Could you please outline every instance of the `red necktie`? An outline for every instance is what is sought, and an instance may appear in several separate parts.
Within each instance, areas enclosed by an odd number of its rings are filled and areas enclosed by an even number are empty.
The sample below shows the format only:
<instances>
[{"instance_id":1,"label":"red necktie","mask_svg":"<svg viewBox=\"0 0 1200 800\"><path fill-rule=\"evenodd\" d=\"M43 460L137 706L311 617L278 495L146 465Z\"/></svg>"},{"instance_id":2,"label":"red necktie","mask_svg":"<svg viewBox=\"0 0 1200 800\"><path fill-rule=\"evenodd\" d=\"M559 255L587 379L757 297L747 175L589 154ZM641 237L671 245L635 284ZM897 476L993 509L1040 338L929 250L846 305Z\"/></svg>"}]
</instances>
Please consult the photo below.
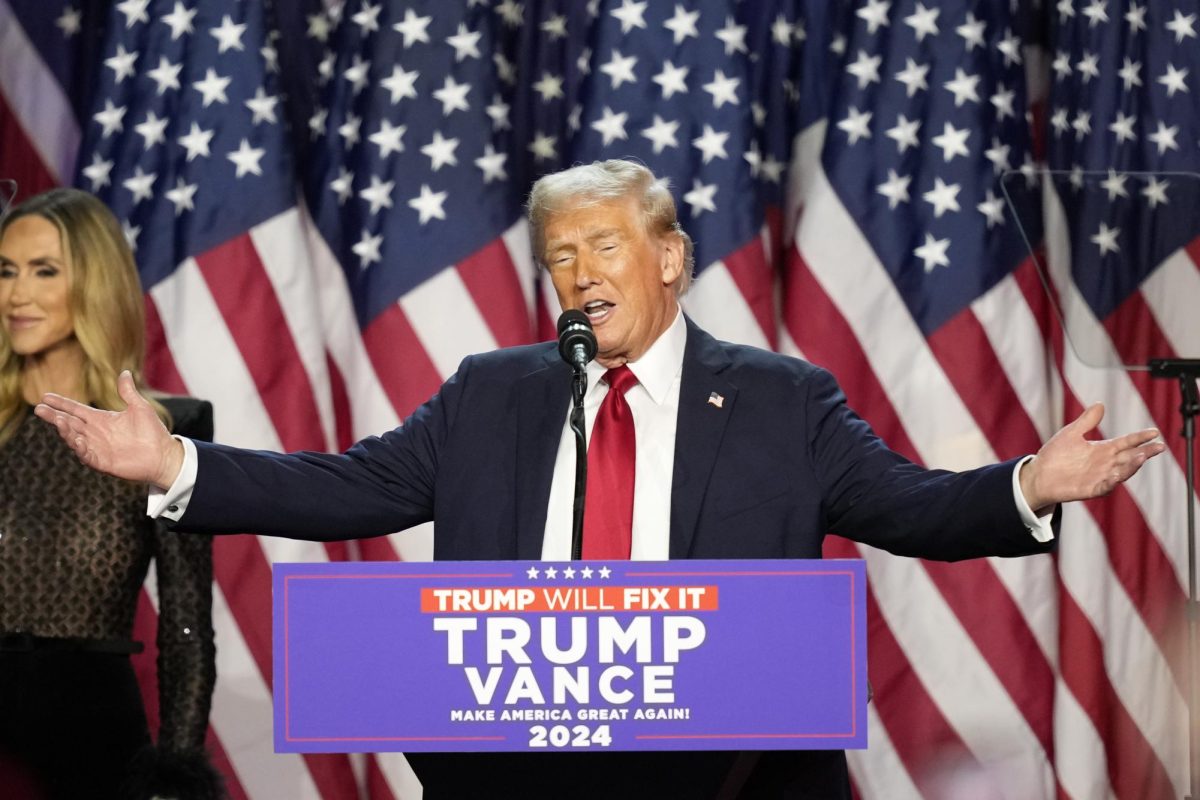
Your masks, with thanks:
<instances>
[{"instance_id":1,"label":"red necktie","mask_svg":"<svg viewBox=\"0 0 1200 800\"><path fill-rule=\"evenodd\" d=\"M583 559L629 559L631 551L636 447L635 430L631 411L625 399L625 393L639 382L633 373L624 365L608 371L602 378L610 387L598 411L588 450L588 480L586 496L582 555Z\"/></svg>"}]
</instances>

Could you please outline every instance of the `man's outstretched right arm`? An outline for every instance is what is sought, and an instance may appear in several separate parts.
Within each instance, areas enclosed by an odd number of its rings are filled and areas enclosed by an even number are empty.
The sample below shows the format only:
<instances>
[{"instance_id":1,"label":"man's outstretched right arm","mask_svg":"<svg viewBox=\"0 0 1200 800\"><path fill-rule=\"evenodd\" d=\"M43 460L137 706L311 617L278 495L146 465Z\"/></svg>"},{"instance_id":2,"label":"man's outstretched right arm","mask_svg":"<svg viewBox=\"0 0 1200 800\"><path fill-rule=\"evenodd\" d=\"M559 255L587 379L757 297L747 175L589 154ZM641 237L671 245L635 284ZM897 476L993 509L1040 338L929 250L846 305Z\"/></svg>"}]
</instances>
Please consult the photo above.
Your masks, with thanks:
<instances>
[{"instance_id":1,"label":"man's outstretched right arm","mask_svg":"<svg viewBox=\"0 0 1200 800\"><path fill-rule=\"evenodd\" d=\"M147 483L164 490L170 487L178 475L184 459L183 445L172 436L150 405L138 392L129 371L124 371L118 378L118 392L128 407L120 412L101 410L53 393L46 394L34 410L37 416L54 426L82 463L96 470L130 481Z\"/></svg>"},{"instance_id":2,"label":"man's outstretched right arm","mask_svg":"<svg viewBox=\"0 0 1200 800\"><path fill-rule=\"evenodd\" d=\"M248 532L320 540L358 538L389 533L431 520L439 450L448 430L443 405L458 398L459 383L453 377L443 387L443 391L415 411L402 428L362 440L344 454L305 452L282 454L192 441L194 472L184 471L185 446L168 432L125 374L119 378L119 388L128 408L120 412L101 411L57 395L46 395L35 414L54 426L83 463L94 469L127 480L147 483L175 497L181 487L187 503L152 498L151 508L189 531L212 533Z\"/></svg>"}]
</instances>

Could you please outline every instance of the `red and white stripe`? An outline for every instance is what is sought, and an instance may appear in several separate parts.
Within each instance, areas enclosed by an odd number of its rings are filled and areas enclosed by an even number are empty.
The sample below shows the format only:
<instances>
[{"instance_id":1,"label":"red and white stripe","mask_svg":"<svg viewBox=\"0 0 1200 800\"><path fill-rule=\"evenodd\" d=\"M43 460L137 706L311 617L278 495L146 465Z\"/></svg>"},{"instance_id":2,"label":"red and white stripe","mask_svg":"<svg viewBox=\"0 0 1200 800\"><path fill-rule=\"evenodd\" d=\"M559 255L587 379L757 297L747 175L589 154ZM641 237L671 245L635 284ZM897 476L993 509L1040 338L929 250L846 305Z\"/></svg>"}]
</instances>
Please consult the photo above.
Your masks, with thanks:
<instances>
[{"instance_id":1,"label":"red and white stripe","mask_svg":"<svg viewBox=\"0 0 1200 800\"><path fill-rule=\"evenodd\" d=\"M889 797L893 787L917 786L927 796L942 796L948 778L991 781L993 790L1006 797L1120 798L1181 796L1188 776L1178 608L1187 559L1178 512L1186 495L1177 446L1176 458L1152 461L1143 475L1104 500L1067 507L1058 556L943 565L900 559L839 541L828 543L830 554L865 556L871 577L871 677L876 693L870 749L851 755L853 777L863 797ZM1051 432L1082 409L1075 397L1106 400L1105 435L1156 425L1174 432L1170 393L1153 392L1121 372L1090 369L1062 352L1061 337L1030 262L927 339L916 328L886 272L823 175L819 159L823 128L815 125L797 142L795 224L782 301L784 329L798 351L835 372L853 404L895 448L930 465L962 468L1034 451ZM1182 352L1200 336L1181 299L1197 296L1197 268L1186 250L1174 255L1140 295L1162 340ZM1087 318L1086 307L1060 271L1055 287L1072 317L1072 337L1085 336L1091 348L1115 350L1109 325ZM1060 240L1049 242L1051 264L1067 264ZM1051 210L1046 229L1063 231Z\"/></svg>"},{"instance_id":2,"label":"red and white stripe","mask_svg":"<svg viewBox=\"0 0 1200 800\"><path fill-rule=\"evenodd\" d=\"M16 179L24 197L71 180L79 148L80 134L68 98L18 21L7 0L0 0L0 152L4 152L4 173L0 177Z\"/></svg>"},{"instance_id":3,"label":"red and white stripe","mask_svg":"<svg viewBox=\"0 0 1200 800\"><path fill-rule=\"evenodd\" d=\"M1058 555L946 565L900 559L838 539L826 543L829 555L865 557L870 574L870 748L850 755L852 777L862 798L945 797L957 781L987 782L1002 797L1095 799L1181 796L1187 785L1184 652L1180 608L1187 567L1181 509L1187 498L1173 386L1122 371L1094 369L1078 360L1065 340L1030 262L927 338L921 334L857 225L830 187L820 165L823 124L798 137L782 221L705 271L684 301L689 314L717 336L801 355L834 371L854 406L894 448L929 465L960 469L1031 451L1090 400L1106 401L1105 435L1151 426L1162 428L1172 449L1110 498L1065 509ZM148 294L151 379L162 388L213 400L219 440L248 447L333 449L394 426L432 393L467 354L524 342L551 329L559 307L550 286L535 274L524 224L413 290L360 331L343 271L300 206L187 263ZM270 567L276 561L317 561L350 557L428 559L433 533L425 527L382 539L331 545L252 537L225 537L216 542L214 604L220 677L212 711L212 745L235 798L418 798L420 786L402 756L301 756L272 753ZM1094 319L1065 274L1066 240L1054 235L1045 243L1057 297L1067 311L1071 342L1115 365L1132 349L1132 336L1149 337L1160 352L1190 355L1200 338L1200 244L1181 248L1108 320ZM19 170L25 190L46 188L71 176L79 137L61 89L29 45L6 0L0 0L0 170ZM1064 230L1056 197L1047 196L1047 231ZM138 636L152 641L153 603L144 601Z\"/></svg>"},{"instance_id":4,"label":"red and white stripe","mask_svg":"<svg viewBox=\"0 0 1200 800\"><path fill-rule=\"evenodd\" d=\"M24 31L7 0L0 0L0 155L0 178L16 179L22 198L71 180L74 170L81 137L68 97Z\"/></svg>"},{"instance_id":5,"label":"red and white stripe","mask_svg":"<svg viewBox=\"0 0 1200 800\"><path fill-rule=\"evenodd\" d=\"M1186 769L1178 674L1163 646L1169 615L1143 605L1165 599L1138 581L1140 539L1111 552L1103 525L1133 514L1163 555L1149 563L1179 582L1179 537L1164 528L1171 502L1183 496L1160 485L1179 477L1178 462L1159 460L1114 513L1074 506L1065 515L1060 556L972 562L950 566L901 559L839 541L829 543L830 554L865 556L871 576L871 677L878 693L871 709L871 748L851 756L853 777L863 797L938 796L963 781L991 781L1002 796L1094 798L1148 796L1182 787ZM782 289L783 326L772 334L774 299L765 314L760 291L747 300L742 287L774 280L768 242L759 241L707 269L685 301L690 314L717 335L762 346L771 342L834 369L854 404L896 448L930 465L963 468L1030 451L1060 425L1075 395L1110 397L1112 431L1170 421L1149 410L1135 388L1108 375L1100 383L1055 349L1048 303L1038 293L1032 264L1005 280L927 341L917 329L878 260L821 173L816 156L824 130L815 126L797 142L805 176ZM558 311L552 292L533 272L522 229L420 286L380 317L377 336L344 334L353 314L340 269L316 241L310 283L272 271L268 254L256 274L278 294L290 287L289 313L305 306L304 290L317 293L326 369L318 345L299 343L282 350L294 363L282 373L316 388L335 373L346 383L354 435L385 429L434 390L464 355L521 340L536 305L543 318ZM250 446L288 448L271 407L254 351L226 320L210 286L222 276L190 263L152 293L172 356L189 390L243 413L217 420L220 439ZM254 647L236 638L223 681L262 701L261 719L269 721L269 695ZM312 560L330 556L318 545L261 539L235 556L265 580L265 565L277 559ZM298 796L326 796L355 772L350 762L317 765L295 757L293 768L308 777L294 788ZM402 758L388 755L367 764L365 782L398 797L412 796L417 783ZM428 558L428 533L360 543L369 557ZM1190 322L1172 308L1170 287L1146 300L1154 315L1188 331ZM291 220L276 219L249 236L261 255L274 235L294 241ZM323 421L323 438L329 439L334 402L316 400L304 413ZM228 756L241 781L248 765L240 737ZM239 631L258 627L231 609L221 617ZM237 580L218 559L218 586ZM254 593L237 583L239 602L255 604ZM430 308L455 309L452 329L444 319ZM280 321L291 332L301 327L292 316ZM280 263L303 263L302 254L290 253ZM230 725L214 710L214 726Z\"/></svg>"}]
</instances>

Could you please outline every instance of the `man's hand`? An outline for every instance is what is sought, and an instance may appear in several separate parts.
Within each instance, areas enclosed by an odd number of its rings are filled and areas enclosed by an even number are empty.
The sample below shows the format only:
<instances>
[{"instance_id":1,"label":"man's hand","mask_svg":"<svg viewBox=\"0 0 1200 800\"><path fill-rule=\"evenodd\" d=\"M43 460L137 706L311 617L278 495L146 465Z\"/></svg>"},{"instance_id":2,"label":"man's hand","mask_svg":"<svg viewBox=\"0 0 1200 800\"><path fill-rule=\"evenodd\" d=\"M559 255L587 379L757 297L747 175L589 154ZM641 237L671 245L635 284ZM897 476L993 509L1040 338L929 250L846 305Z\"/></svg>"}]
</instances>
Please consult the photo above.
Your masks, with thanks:
<instances>
[{"instance_id":1,"label":"man's hand","mask_svg":"<svg viewBox=\"0 0 1200 800\"><path fill-rule=\"evenodd\" d=\"M131 481L149 483L165 490L172 485L182 466L184 454L182 444L174 439L149 404L137 391L130 373L124 370L118 378L118 393L128 406L122 413L100 410L52 393L47 393L34 411L37 416L54 426L82 463L96 470Z\"/></svg>"},{"instance_id":2,"label":"man's hand","mask_svg":"<svg viewBox=\"0 0 1200 800\"><path fill-rule=\"evenodd\" d=\"M1104 415L1103 405L1097 402L1052 436L1039 451L1035 458L1022 466L1020 477L1021 490L1030 508L1040 516L1057 503L1101 497L1135 474L1146 461L1164 451L1167 445L1157 439L1160 435L1157 429L1148 429L1107 440L1089 441L1083 437L1098 426Z\"/></svg>"}]
</instances>

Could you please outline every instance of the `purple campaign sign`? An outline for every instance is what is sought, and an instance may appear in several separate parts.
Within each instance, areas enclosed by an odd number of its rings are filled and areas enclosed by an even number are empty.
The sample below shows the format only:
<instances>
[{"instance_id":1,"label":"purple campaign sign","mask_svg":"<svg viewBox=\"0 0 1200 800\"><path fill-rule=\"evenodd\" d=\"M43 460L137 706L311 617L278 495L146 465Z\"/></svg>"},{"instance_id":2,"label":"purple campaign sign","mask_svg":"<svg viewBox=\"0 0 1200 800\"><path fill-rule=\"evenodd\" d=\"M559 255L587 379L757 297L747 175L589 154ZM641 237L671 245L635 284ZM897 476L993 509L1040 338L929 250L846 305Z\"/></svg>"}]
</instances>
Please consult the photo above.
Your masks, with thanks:
<instances>
[{"instance_id":1,"label":"purple campaign sign","mask_svg":"<svg viewBox=\"0 0 1200 800\"><path fill-rule=\"evenodd\" d=\"M274 569L274 668L276 752L825 749L866 748L865 567L857 560L678 561L662 562L483 562L275 564Z\"/></svg>"}]
</instances>

